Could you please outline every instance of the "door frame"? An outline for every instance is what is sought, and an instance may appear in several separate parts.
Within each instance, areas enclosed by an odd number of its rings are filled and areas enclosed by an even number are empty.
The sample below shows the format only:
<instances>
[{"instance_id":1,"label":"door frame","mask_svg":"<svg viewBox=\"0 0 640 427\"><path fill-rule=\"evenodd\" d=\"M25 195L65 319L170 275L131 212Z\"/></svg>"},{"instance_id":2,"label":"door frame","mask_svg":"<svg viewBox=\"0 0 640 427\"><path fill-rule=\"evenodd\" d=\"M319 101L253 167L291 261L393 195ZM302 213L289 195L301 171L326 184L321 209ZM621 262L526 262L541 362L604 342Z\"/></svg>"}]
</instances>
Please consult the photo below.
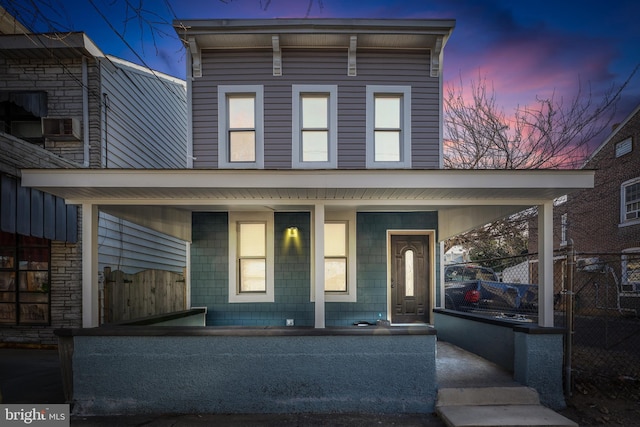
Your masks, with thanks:
<instances>
[{"instance_id":1,"label":"door frame","mask_svg":"<svg viewBox=\"0 0 640 427\"><path fill-rule=\"evenodd\" d=\"M409 229L405 230L399 229L387 229L387 284L387 318L390 322L392 318L392 311L391 272L393 252L391 245L391 236L396 235L420 235L428 237L428 248L429 252L428 261L429 272L427 276L428 283L427 284L428 289L427 292L429 300L428 315L431 322L433 322L433 312L435 300L435 251L435 242L436 230L432 229Z\"/></svg>"}]
</instances>

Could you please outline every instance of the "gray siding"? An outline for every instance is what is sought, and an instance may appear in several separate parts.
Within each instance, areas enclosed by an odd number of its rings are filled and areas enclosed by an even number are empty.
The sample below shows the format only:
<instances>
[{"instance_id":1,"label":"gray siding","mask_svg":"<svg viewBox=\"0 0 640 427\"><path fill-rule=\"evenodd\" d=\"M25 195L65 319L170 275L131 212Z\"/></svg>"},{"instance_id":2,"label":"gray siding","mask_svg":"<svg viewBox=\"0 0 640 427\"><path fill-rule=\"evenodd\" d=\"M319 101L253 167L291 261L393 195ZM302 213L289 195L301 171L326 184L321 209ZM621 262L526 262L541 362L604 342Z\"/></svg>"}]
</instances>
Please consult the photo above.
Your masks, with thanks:
<instances>
[{"instance_id":1,"label":"gray siding","mask_svg":"<svg viewBox=\"0 0 640 427\"><path fill-rule=\"evenodd\" d=\"M126 273L133 274L145 270L154 269L172 271L181 273L186 265L186 243L178 239L149 229L101 212L99 216L98 242L99 262L99 268L101 272L105 267L109 267L113 270L120 270Z\"/></svg>"},{"instance_id":2,"label":"gray siding","mask_svg":"<svg viewBox=\"0 0 640 427\"><path fill-rule=\"evenodd\" d=\"M430 69L428 52L359 51L357 57L357 77L347 77L347 52L328 50L284 50L282 54L282 77L272 76L272 51L246 51L238 52L204 51L202 55L203 77L193 80L193 147L195 168L217 168L217 85L263 84L265 99L265 169L291 169L291 127L292 107L291 88L293 84L338 84L338 168L343 169L365 169L365 139L366 85L408 85L412 87L412 129L413 145L412 152L413 168L439 168L439 79L429 76Z\"/></svg>"},{"instance_id":3,"label":"gray siding","mask_svg":"<svg viewBox=\"0 0 640 427\"><path fill-rule=\"evenodd\" d=\"M103 166L110 168L185 168L187 163L186 98L186 84L116 62L105 60L102 64L102 92L107 94L102 126L106 128L105 140L103 140Z\"/></svg>"},{"instance_id":4,"label":"gray siding","mask_svg":"<svg viewBox=\"0 0 640 427\"><path fill-rule=\"evenodd\" d=\"M103 130L102 166L109 168L187 168L186 84L116 61L106 60L101 63L102 79L102 93L108 94L103 106L102 126ZM186 264L186 246L185 242L101 212L99 224L99 265L101 270L105 267L130 273L153 269L181 272Z\"/></svg>"}]
</instances>

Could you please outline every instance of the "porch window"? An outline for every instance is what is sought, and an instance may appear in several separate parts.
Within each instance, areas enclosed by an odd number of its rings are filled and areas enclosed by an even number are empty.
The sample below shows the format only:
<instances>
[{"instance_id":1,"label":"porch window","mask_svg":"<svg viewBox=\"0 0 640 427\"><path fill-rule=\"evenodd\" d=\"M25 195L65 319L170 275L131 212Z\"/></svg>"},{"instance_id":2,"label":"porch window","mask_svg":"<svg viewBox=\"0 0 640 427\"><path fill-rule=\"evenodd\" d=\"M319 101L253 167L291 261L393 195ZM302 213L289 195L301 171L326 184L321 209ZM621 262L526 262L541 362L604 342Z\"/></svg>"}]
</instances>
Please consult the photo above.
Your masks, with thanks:
<instances>
[{"instance_id":1,"label":"porch window","mask_svg":"<svg viewBox=\"0 0 640 427\"><path fill-rule=\"evenodd\" d=\"M337 168L337 85L293 85L292 90L293 106L292 137L292 167L297 168Z\"/></svg>"},{"instance_id":2,"label":"porch window","mask_svg":"<svg viewBox=\"0 0 640 427\"><path fill-rule=\"evenodd\" d=\"M367 114L366 118L367 138L367 168L411 168L411 91L409 86L367 86Z\"/></svg>"},{"instance_id":3,"label":"porch window","mask_svg":"<svg viewBox=\"0 0 640 427\"><path fill-rule=\"evenodd\" d=\"M621 225L625 225L640 224L640 178L636 178L632 180L624 182L621 186Z\"/></svg>"},{"instance_id":4,"label":"porch window","mask_svg":"<svg viewBox=\"0 0 640 427\"><path fill-rule=\"evenodd\" d=\"M273 213L229 213L229 302L274 302L274 250Z\"/></svg>"},{"instance_id":5,"label":"porch window","mask_svg":"<svg viewBox=\"0 0 640 427\"><path fill-rule=\"evenodd\" d=\"M347 281L348 259L347 255L348 245L348 224L345 220L340 222L333 222L325 223L324 227L325 241L325 292L347 292Z\"/></svg>"},{"instance_id":6,"label":"porch window","mask_svg":"<svg viewBox=\"0 0 640 427\"><path fill-rule=\"evenodd\" d=\"M325 246L324 250L325 292L325 302L357 302L356 251L356 212L352 210L340 210L332 211L325 211L324 238ZM310 300L315 302L315 291L312 285Z\"/></svg>"},{"instance_id":7,"label":"porch window","mask_svg":"<svg viewBox=\"0 0 640 427\"><path fill-rule=\"evenodd\" d=\"M240 222L238 225L238 234L239 238L238 251L239 275L238 279L239 283L239 292L266 292L266 223L246 223Z\"/></svg>"},{"instance_id":8,"label":"porch window","mask_svg":"<svg viewBox=\"0 0 640 427\"><path fill-rule=\"evenodd\" d=\"M218 139L219 159L218 163L220 168L262 168L264 164L263 157L264 151L263 142L263 88L259 85L249 85L245 86L218 86L218 104L219 122Z\"/></svg>"},{"instance_id":9,"label":"porch window","mask_svg":"<svg viewBox=\"0 0 640 427\"><path fill-rule=\"evenodd\" d=\"M21 236L16 234L0 232L0 324L9 325L50 325L50 241L45 239Z\"/></svg>"}]
</instances>

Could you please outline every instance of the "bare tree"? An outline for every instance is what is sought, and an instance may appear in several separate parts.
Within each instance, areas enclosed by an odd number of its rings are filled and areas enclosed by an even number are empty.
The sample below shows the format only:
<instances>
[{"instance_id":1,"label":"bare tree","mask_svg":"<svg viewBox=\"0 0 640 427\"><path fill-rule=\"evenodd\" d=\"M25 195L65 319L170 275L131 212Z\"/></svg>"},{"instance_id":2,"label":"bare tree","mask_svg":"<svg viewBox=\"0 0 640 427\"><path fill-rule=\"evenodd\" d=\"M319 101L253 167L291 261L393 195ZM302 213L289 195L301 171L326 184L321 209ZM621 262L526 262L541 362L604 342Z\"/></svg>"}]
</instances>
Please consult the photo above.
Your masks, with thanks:
<instances>
[{"instance_id":1,"label":"bare tree","mask_svg":"<svg viewBox=\"0 0 640 427\"><path fill-rule=\"evenodd\" d=\"M444 96L444 128L445 134L444 167L454 169L502 169L577 168L589 154L589 143L609 128L621 93L633 75L633 73L621 87L609 89L599 102L595 101L590 91L585 92L581 83L576 96L567 103L561 96L558 100L555 93L548 98L536 98L534 105L522 108L517 107L510 117L497 105L494 89L490 89L485 77L470 83L470 98L465 98L463 82L449 85Z\"/></svg>"},{"instance_id":2,"label":"bare tree","mask_svg":"<svg viewBox=\"0 0 640 427\"><path fill-rule=\"evenodd\" d=\"M484 78L470 84L470 98L465 98L463 84L449 86L444 97L445 116L444 121L444 167L452 169L507 169L578 168L588 156L590 143L609 129L621 93L636 72L637 67L619 88L612 87L599 102L595 101L590 91L585 92L580 83L577 95L567 103L553 95L548 98L537 98L533 106L517 108L510 117L498 106L495 93ZM528 249L528 223L538 213L532 208L502 220L454 237L445 243L445 250L457 244L469 249L472 259L491 257L517 256Z\"/></svg>"}]
</instances>

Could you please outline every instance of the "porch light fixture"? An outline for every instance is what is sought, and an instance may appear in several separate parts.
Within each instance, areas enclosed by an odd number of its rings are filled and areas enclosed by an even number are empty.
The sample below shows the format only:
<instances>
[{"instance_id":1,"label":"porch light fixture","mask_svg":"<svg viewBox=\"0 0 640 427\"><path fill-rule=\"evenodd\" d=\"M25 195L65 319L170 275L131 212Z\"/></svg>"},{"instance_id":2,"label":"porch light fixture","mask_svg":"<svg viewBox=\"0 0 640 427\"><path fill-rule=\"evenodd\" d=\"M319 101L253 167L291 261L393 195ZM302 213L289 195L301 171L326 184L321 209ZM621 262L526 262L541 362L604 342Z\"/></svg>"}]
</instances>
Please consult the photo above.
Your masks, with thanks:
<instances>
[{"instance_id":1,"label":"porch light fixture","mask_svg":"<svg viewBox=\"0 0 640 427\"><path fill-rule=\"evenodd\" d=\"M297 237L298 235L298 228L295 226L290 226L292 227L288 227L287 230L288 236L293 237Z\"/></svg>"}]
</instances>

